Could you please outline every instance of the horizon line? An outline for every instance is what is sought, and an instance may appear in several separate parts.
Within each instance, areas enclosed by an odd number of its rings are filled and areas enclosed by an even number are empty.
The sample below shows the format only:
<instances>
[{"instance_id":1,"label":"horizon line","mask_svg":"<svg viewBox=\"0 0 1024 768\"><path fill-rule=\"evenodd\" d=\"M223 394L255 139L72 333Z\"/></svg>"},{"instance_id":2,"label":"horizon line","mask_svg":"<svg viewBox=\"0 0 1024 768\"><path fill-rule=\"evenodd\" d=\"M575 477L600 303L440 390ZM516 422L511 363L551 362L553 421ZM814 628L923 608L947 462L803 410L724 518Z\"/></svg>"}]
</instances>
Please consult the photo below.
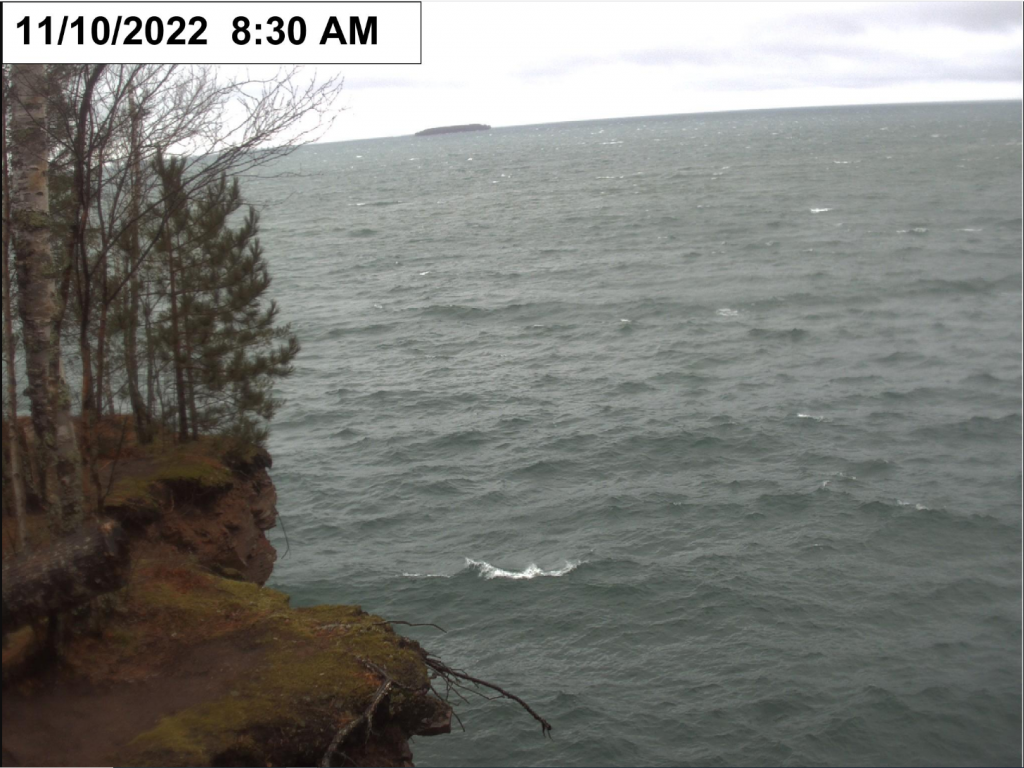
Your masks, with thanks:
<instances>
[{"instance_id":1,"label":"horizon line","mask_svg":"<svg viewBox=\"0 0 1024 768\"><path fill-rule=\"evenodd\" d=\"M490 126L489 130L546 126L580 124L613 120L630 120L756 112L786 111L866 107L944 105L994 103L1024 103L1024 99L1019 97L1002 99L970 99L936 100L901 102L869 102L773 107L759 107L709 110L638 115L627 115L531 123L519 123ZM331 144L392 139L414 138L414 133L363 137L351 139L334 139L327 141L312 142L303 146L326 146ZM428 126L432 127L449 127L447 126ZM484 120L479 123L487 124Z\"/></svg>"}]
</instances>

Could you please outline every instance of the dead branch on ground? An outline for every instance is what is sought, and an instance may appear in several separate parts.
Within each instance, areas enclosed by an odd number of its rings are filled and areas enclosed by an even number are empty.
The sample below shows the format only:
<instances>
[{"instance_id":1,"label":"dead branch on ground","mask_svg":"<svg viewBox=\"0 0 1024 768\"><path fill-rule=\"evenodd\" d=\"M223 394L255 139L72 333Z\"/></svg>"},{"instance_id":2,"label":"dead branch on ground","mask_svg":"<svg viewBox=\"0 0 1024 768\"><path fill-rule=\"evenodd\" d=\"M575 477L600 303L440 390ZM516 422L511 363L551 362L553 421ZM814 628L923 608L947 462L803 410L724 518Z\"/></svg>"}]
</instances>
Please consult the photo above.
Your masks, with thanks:
<instances>
[{"instance_id":1,"label":"dead branch on ground","mask_svg":"<svg viewBox=\"0 0 1024 768\"><path fill-rule=\"evenodd\" d=\"M367 741L371 732L372 718L375 710L396 683L391 677L384 674L384 680L376 692L368 707L364 710L363 714L353 720L338 731L330 743L327 750L320 762L320 768L330 768L334 758L340 747L346 740L360 725L365 724Z\"/></svg>"}]
</instances>

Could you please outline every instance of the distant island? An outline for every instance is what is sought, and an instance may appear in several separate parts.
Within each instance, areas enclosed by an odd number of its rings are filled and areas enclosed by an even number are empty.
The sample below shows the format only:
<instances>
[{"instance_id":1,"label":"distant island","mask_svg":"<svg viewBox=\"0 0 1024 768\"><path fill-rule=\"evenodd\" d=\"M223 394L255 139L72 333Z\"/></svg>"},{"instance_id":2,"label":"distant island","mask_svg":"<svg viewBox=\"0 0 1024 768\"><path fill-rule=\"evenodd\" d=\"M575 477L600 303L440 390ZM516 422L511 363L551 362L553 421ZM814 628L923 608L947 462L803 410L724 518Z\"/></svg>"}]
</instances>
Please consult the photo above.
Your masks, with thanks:
<instances>
[{"instance_id":1,"label":"distant island","mask_svg":"<svg viewBox=\"0 0 1024 768\"><path fill-rule=\"evenodd\" d=\"M430 128L416 133L415 136L425 136L473 131L490 130L491 126L483 124L468 124L464 125L449 126Z\"/></svg>"}]
</instances>

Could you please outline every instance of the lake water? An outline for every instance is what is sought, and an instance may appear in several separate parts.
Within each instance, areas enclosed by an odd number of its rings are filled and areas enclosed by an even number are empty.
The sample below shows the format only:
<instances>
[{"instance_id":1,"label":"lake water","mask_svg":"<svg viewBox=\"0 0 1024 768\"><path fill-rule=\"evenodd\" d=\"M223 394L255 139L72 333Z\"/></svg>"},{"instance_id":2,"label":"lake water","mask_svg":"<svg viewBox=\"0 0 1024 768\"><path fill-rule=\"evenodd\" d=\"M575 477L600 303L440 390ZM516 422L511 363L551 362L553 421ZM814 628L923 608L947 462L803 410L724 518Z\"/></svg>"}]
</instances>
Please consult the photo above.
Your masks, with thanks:
<instances>
[{"instance_id":1,"label":"lake water","mask_svg":"<svg viewBox=\"0 0 1024 768\"><path fill-rule=\"evenodd\" d=\"M515 704L474 700L456 705L468 732L412 743L419 765L1019 764L1021 757L1021 106L1019 102L794 110L614 120L310 146L243 188L263 209L263 240L275 279L274 294L304 345L270 439L280 506L291 548L271 580L297 603L353 602L390 619L437 623L449 631L398 627L448 662L517 692L553 723L552 741Z\"/></svg>"}]
</instances>

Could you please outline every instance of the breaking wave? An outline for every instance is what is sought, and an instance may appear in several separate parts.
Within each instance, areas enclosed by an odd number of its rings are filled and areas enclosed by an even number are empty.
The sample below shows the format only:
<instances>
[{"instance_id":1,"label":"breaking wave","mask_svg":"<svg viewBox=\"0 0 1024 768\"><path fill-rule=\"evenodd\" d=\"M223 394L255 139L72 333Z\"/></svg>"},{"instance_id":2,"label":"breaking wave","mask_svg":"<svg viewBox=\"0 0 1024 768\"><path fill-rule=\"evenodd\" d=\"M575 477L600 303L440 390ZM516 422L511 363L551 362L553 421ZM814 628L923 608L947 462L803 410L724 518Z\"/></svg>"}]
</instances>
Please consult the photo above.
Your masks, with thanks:
<instances>
[{"instance_id":1,"label":"breaking wave","mask_svg":"<svg viewBox=\"0 0 1024 768\"><path fill-rule=\"evenodd\" d=\"M557 577L565 575L573 571L585 561L566 561L562 568L545 570L532 563L521 571L506 570L492 565L486 562L465 558L465 566L454 573L432 573L404 572L400 575L406 578L426 579L437 578L449 579L461 573L475 570L478 576L488 580L500 578L515 580L529 580L540 576L545 577Z\"/></svg>"},{"instance_id":2,"label":"breaking wave","mask_svg":"<svg viewBox=\"0 0 1024 768\"><path fill-rule=\"evenodd\" d=\"M488 580L499 578L516 580L531 579L541 576L548 577L558 577L570 573L581 565L581 561L566 561L566 565L559 569L545 571L535 564L531 563L522 571L511 571L502 569L483 561L477 561L466 557L466 566L478 570L478 575Z\"/></svg>"}]
</instances>

